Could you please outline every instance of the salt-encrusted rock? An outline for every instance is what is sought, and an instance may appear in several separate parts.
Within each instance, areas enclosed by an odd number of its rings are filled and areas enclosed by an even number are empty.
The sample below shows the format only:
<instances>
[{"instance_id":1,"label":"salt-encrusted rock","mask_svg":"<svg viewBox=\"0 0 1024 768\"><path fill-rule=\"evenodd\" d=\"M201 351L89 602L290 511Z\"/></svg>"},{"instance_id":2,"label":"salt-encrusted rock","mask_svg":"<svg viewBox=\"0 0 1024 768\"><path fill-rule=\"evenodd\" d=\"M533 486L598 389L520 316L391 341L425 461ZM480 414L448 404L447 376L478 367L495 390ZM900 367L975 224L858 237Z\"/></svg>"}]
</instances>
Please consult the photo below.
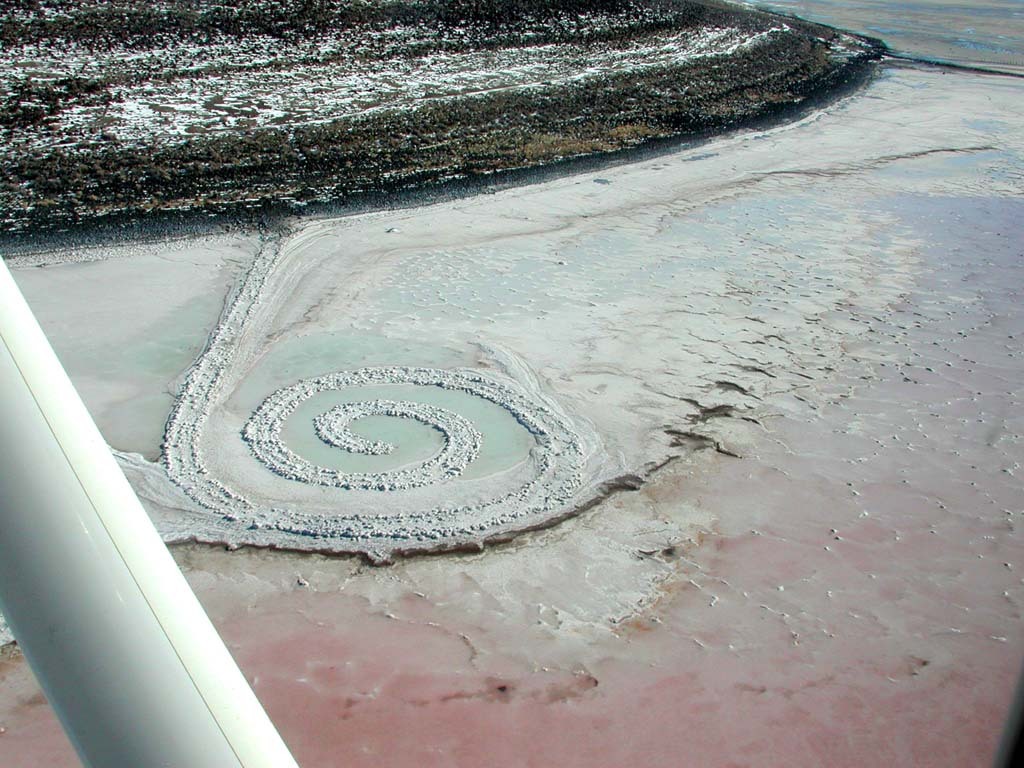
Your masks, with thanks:
<instances>
[{"instance_id":1,"label":"salt-encrusted rock","mask_svg":"<svg viewBox=\"0 0 1024 768\"><path fill-rule=\"evenodd\" d=\"M369 455L386 455L395 449L390 443L368 440L352 433L348 427L354 420L373 415L379 415L413 419L436 429L442 434L444 443L440 452L415 466L376 473L348 473L317 466L291 451L281 439L280 432L284 422L300 403L319 393L351 386L352 377L362 378L363 372L356 372L306 380L281 390L267 398L243 429L243 436L258 459L270 469L283 477L307 483L350 489L391 491L408 489L445 481L460 475L479 453L482 436L469 420L449 410L424 403L384 400L344 403L314 418L314 429L323 442L342 450ZM379 369L378 377L389 383L406 383L401 369ZM438 382L446 378L444 372L438 372Z\"/></svg>"},{"instance_id":2,"label":"salt-encrusted rock","mask_svg":"<svg viewBox=\"0 0 1024 768\"><path fill-rule=\"evenodd\" d=\"M256 258L210 339L209 345L188 374L167 423L162 458L170 478L198 504L214 513L222 536L241 542L266 543L281 546L301 540L317 540L316 548L363 552L384 559L390 552L445 547L536 524L564 515L585 483L588 457L593 455L597 440L534 387L518 383L531 377L521 362L509 361L522 375L515 378L483 370L410 367L381 367L339 372L296 382L269 395L245 424L240 436L267 470L299 483L335 489L339 492L390 494L399 502L369 511L365 504L322 506L277 502L272 506L252 498L247 488L236 488L210 470L203 455L203 431L212 410L222 400L238 344L254 314L280 255L270 248ZM384 456L393 446L351 433L351 422L371 414L413 419L439 430L444 437L442 450L421 463L388 471L348 473L317 465L294 453L281 439L281 426L300 404L319 393L377 385L435 388L466 393L503 407L533 440L527 461L500 481L475 481L472 494L457 492L440 496L448 502L419 505L402 496L437 485L455 483L478 456L483 438L473 423L460 414L427 403L383 399L341 404L314 416L314 429L322 441L339 449Z\"/></svg>"}]
</instances>

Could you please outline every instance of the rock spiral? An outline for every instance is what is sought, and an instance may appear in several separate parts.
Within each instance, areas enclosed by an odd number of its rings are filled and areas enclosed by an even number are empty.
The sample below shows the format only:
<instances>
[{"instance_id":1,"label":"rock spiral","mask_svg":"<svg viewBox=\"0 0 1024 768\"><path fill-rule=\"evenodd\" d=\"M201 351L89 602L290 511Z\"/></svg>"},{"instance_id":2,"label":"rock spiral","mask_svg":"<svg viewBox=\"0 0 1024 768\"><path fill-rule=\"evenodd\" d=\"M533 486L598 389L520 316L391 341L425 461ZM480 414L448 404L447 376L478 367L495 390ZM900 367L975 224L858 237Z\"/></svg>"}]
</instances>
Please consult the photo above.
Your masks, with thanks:
<instances>
[{"instance_id":1,"label":"rock spiral","mask_svg":"<svg viewBox=\"0 0 1024 768\"><path fill-rule=\"evenodd\" d=\"M259 253L237 289L203 353L186 377L167 422L162 459L168 476L202 511L188 512L192 527L176 529L175 534L211 541L339 552L360 552L382 562L394 554L462 546L544 524L567 514L592 476L600 442L587 423L573 418L545 395L526 364L508 351L488 348L495 369L400 367L369 367L323 375L288 384L267 396L240 427L229 427L222 407L232 391L237 360L253 353L263 321L257 310L280 263L280 251L271 244ZM485 437L465 415L424 402L416 395L337 403L312 417L313 434L326 446L349 453L383 457L397 450L388 442L366 438L352 429L353 423L368 416L386 416L424 423L441 434L441 449L425 460L378 472L343 472L308 461L286 445L281 428L301 405L317 394L401 384L403 393L430 387L467 394L503 408L528 434L530 446L525 457L494 472L462 476L478 457ZM239 439L256 466L249 468L232 444ZM264 470L289 482L267 481ZM169 496L168 506L181 503Z\"/></svg>"},{"instance_id":2,"label":"rock spiral","mask_svg":"<svg viewBox=\"0 0 1024 768\"><path fill-rule=\"evenodd\" d=\"M429 485L459 476L478 455L483 437L469 420L447 409L422 403L386 400L344 403L314 418L314 430L324 443L349 452L370 455L388 455L396 448L389 443L364 439L350 430L352 422L363 417L377 415L411 419L432 427L441 433L444 443L441 451L412 467L374 473L349 473L315 465L291 451L280 438L282 424L301 402L317 393L346 385L345 375L305 381L278 391L264 402L244 428L243 436L258 459L277 474L297 481L348 489L394 491Z\"/></svg>"},{"instance_id":3,"label":"rock spiral","mask_svg":"<svg viewBox=\"0 0 1024 768\"><path fill-rule=\"evenodd\" d=\"M384 399L341 403L313 417L314 430L321 441L340 450L367 455L387 455L396 448L389 443L365 438L350 430L356 419L378 415L416 420L441 432L442 448L427 459L395 469L376 472L345 472L316 464L292 451L282 437L283 425L302 403L321 393L343 391L354 386L409 385L463 392L496 404L511 414L535 441L529 455L530 475L522 483L494 498L462 505L386 515L329 515L294 511L266 520L269 527L321 536L362 538L381 534L386 528L388 538L426 539L457 534L468 535L514 520L524 514L539 514L564 505L583 482L584 451L579 438L567 419L510 381L476 370L403 367L380 367L341 372L307 379L279 389L266 398L243 427L242 435L256 459L279 476L299 482L356 491L404 491L447 482L458 477L477 457L484 438L470 420L446 408L419 402Z\"/></svg>"}]
</instances>

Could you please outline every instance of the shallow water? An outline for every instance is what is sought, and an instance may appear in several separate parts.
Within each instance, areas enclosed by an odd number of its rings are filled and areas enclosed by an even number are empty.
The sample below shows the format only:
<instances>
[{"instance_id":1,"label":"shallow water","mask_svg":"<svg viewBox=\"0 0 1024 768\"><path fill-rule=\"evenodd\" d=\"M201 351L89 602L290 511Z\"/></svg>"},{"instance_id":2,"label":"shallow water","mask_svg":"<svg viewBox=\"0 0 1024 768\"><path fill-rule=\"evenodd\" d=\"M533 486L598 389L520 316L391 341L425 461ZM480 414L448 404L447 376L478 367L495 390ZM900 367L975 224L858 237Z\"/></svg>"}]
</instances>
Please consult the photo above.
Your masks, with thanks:
<instances>
[{"instance_id":1,"label":"shallow water","mask_svg":"<svg viewBox=\"0 0 1024 768\"><path fill-rule=\"evenodd\" d=\"M381 400L398 400L440 406L467 418L483 436L480 452L461 475L463 479L479 478L510 467L526 458L534 441L526 429L504 408L470 394L433 387L395 386L353 387L341 392L322 393L303 402L287 420L282 434L285 442L293 451L315 464L347 472L382 472L424 460L438 451L442 444L441 434L435 429L412 419L381 416L372 416L354 421L352 431L366 438L392 443L396 449L387 455L371 456L352 453L334 448L322 442L313 430L312 419L340 403Z\"/></svg>"},{"instance_id":2,"label":"shallow water","mask_svg":"<svg viewBox=\"0 0 1024 768\"><path fill-rule=\"evenodd\" d=\"M14 277L106 440L114 448L156 459L178 378L197 357L218 317L238 265L252 256L245 238L221 238L176 247L172 244L154 244L141 248L129 246L111 248L107 259L53 264L44 268L21 267L14 261Z\"/></svg>"},{"instance_id":3,"label":"shallow water","mask_svg":"<svg viewBox=\"0 0 1024 768\"><path fill-rule=\"evenodd\" d=\"M229 407L241 414L249 414L273 391L301 380L340 371L369 367L400 365L446 368L472 366L475 350L466 346L456 349L439 343L388 337L348 330L313 332L286 338L273 343L242 380L231 397Z\"/></svg>"},{"instance_id":4,"label":"shallow water","mask_svg":"<svg viewBox=\"0 0 1024 768\"><path fill-rule=\"evenodd\" d=\"M798 16L810 20L881 38L896 52L938 61L983 66L1015 72L1024 72L1024 5L1017 0L775 0L771 2L745 2L748 5Z\"/></svg>"}]
</instances>

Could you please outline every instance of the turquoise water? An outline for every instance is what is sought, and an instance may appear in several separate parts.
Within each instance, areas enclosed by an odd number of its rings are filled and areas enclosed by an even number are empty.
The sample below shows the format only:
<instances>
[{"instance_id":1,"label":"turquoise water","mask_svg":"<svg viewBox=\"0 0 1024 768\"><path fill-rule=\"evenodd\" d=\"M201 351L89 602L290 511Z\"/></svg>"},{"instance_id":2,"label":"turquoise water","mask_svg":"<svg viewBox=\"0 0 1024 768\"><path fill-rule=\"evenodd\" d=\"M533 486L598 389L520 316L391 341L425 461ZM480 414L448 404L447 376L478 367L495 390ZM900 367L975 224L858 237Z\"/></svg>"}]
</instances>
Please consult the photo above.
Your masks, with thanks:
<instances>
[{"instance_id":1,"label":"turquoise water","mask_svg":"<svg viewBox=\"0 0 1024 768\"><path fill-rule=\"evenodd\" d=\"M211 294L194 298L178 307L162 321L129 338L110 340L99 334L84 335L80 332L57 332L51 336L59 358L73 380L101 382L97 387L98 398L93 396L93 385L81 386L83 397L108 442L117 449L141 454L151 460L158 456L167 415L174 401L167 385L189 367L201 350L222 306L222 297ZM134 389L122 399L111 401L107 392L102 386L102 382L130 382Z\"/></svg>"},{"instance_id":2,"label":"turquoise water","mask_svg":"<svg viewBox=\"0 0 1024 768\"><path fill-rule=\"evenodd\" d=\"M366 438L392 443L396 449L388 455L373 456L352 453L329 446L321 441L313 430L313 418L341 403L385 399L424 403L446 408L470 420L483 437L479 455L461 476L468 479L486 476L512 467L526 459L534 439L508 411L494 403L464 392L448 390L432 386L425 387L403 384L349 388L343 391L321 393L303 402L285 422L281 437L293 452L318 465L347 472L382 472L424 460L437 452L442 446L442 435L436 429L412 419L383 416L371 416L353 422L352 431Z\"/></svg>"},{"instance_id":3,"label":"turquoise water","mask_svg":"<svg viewBox=\"0 0 1024 768\"><path fill-rule=\"evenodd\" d=\"M419 402L446 408L470 420L483 437L480 453L461 476L468 479L486 476L512 467L526 459L535 440L508 411L494 403L469 394L436 387L405 384L351 387L341 391L320 393L301 403L285 422L281 435L288 448L312 463L345 472L382 472L422 461L437 452L443 444L440 431L412 419L373 415L353 422L351 431L370 439L387 441L397 447L391 454L375 456L350 453L324 444L313 430L313 418L342 403L383 399ZM313 376L373 366L420 366L438 368L473 367L475 351L370 335L352 335L332 332L306 335L278 344L256 363L229 401L229 408L248 417L271 392Z\"/></svg>"},{"instance_id":4,"label":"turquoise water","mask_svg":"<svg viewBox=\"0 0 1024 768\"><path fill-rule=\"evenodd\" d=\"M396 339L376 335L358 334L347 331L306 334L277 343L253 365L252 371L245 375L229 402L229 407L241 413L252 413L271 392L306 378L365 367L392 366L417 366L441 368L473 367L475 350L465 347L457 349L418 340Z\"/></svg>"}]
</instances>

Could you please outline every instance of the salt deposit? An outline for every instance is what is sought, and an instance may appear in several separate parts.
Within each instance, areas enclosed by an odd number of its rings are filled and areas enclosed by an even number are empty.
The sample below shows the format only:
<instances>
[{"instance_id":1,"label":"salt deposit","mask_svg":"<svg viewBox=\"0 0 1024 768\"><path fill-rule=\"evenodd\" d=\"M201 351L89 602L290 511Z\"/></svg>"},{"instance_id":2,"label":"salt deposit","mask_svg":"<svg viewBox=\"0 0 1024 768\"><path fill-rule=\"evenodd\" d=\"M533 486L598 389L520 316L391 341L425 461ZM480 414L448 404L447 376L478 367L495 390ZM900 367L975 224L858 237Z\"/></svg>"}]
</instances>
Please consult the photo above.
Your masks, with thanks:
<instances>
[{"instance_id":1,"label":"salt deposit","mask_svg":"<svg viewBox=\"0 0 1024 768\"><path fill-rule=\"evenodd\" d=\"M541 473L553 475L534 481L544 493L547 508L567 501L580 483L581 448L571 426L543 406L533 403L524 393L485 374L466 370L448 371L419 368L370 368L303 381L269 396L245 426L242 434L257 457L269 468L284 477L302 482L345 488L386 491L405 490L458 477L478 455L482 436L468 419L445 409L417 403L382 400L341 405L315 418L315 428L322 439L338 448L377 455L390 453L395 446L356 437L347 429L352 420L372 414L415 419L435 428L444 434L444 448L430 459L415 466L389 472L367 473L347 473L316 466L292 452L280 438L282 423L302 401L318 393L354 385L377 384L406 384L464 391L497 404L511 413L538 440L534 455ZM437 509L430 514L416 517L429 525L431 516L440 519L451 511ZM528 498L525 488L506 500ZM474 530L484 530L484 523L477 523Z\"/></svg>"},{"instance_id":2,"label":"salt deposit","mask_svg":"<svg viewBox=\"0 0 1024 768\"><path fill-rule=\"evenodd\" d=\"M531 435L534 445L512 484L504 481L485 491L474 483L470 496L453 488L437 504L415 499L392 502L387 513L379 513L379 500L342 499L338 507L322 510L254 498L243 488L237 488L210 469L204 455L203 434L212 407L222 399L245 334L276 269L281 269L279 248L268 246L255 260L203 352L187 376L167 424L162 456L168 475L193 501L220 517L221 536L237 543L260 543L273 530L290 537L301 547L326 546L341 550L358 549L383 558L389 550L452 546L564 515L585 481L587 460L597 441L581 439L578 427L560 409L537 392L530 393L512 378L485 371L398 367L365 368L302 380L271 393L248 419L240 434L264 469L292 482L352 491L399 492L453 481L476 459L484 436L469 420L449 410L428 404L381 399L340 405L315 416L314 427L322 441L340 449L375 455L389 455L395 446L355 437L347 428L353 420L373 415L412 419L441 431L445 443L439 452L414 465L374 472L345 472L318 465L294 452L281 437L282 427L300 404L319 394L352 387L405 385L462 392L498 405Z\"/></svg>"}]
</instances>

